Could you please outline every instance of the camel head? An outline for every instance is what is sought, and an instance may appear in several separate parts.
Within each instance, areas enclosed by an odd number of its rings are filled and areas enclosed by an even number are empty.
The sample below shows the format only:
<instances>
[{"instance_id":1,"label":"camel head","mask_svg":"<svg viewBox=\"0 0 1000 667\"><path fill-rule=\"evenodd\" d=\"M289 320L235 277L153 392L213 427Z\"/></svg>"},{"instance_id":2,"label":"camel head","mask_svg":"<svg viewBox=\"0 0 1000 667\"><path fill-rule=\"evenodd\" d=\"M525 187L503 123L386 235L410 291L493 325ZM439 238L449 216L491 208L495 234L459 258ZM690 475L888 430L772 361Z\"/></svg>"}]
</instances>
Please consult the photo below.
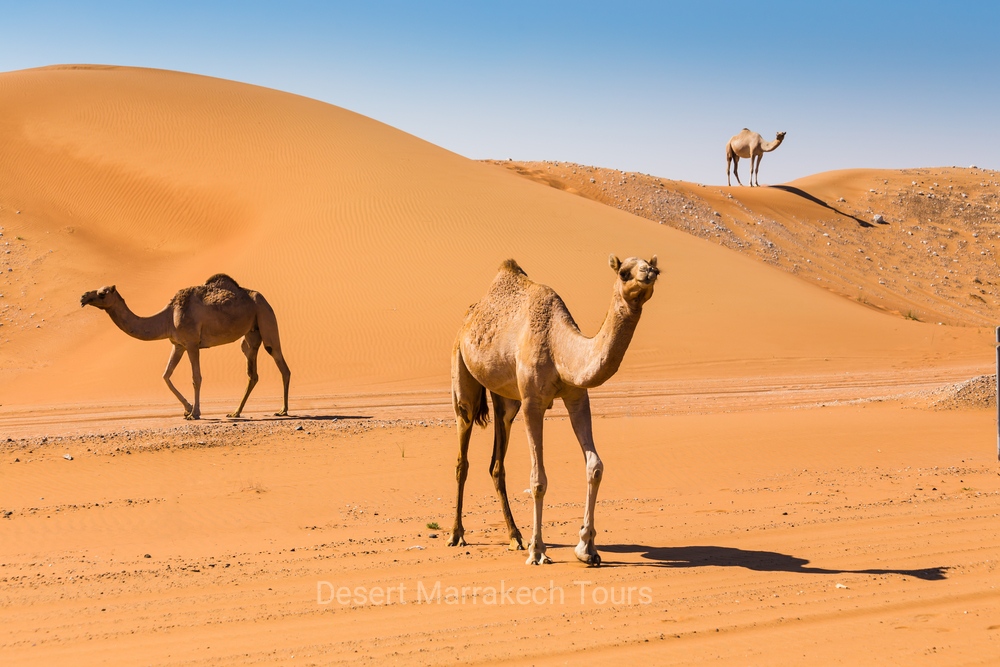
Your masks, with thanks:
<instances>
[{"instance_id":1,"label":"camel head","mask_svg":"<svg viewBox=\"0 0 1000 667\"><path fill-rule=\"evenodd\" d=\"M778 131L776 137L777 141L781 142L785 138L786 132L784 131Z\"/></svg>"},{"instance_id":2,"label":"camel head","mask_svg":"<svg viewBox=\"0 0 1000 667\"><path fill-rule=\"evenodd\" d=\"M657 259L655 255L648 261L635 257L630 257L623 261L619 260L615 255L610 255L609 264L618 275L619 279L618 287L623 298L633 308L641 307L652 296L655 283L660 271L657 267Z\"/></svg>"},{"instance_id":3,"label":"camel head","mask_svg":"<svg viewBox=\"0 0 1000 667\"><path fill-rule=\"evenodd\" d=\"M102 309L106 309L110 307L113 302L120 299L115 286L105 286L95 291L91 291L87 292L81 296L81 307L89 305Z\"/></svg>"}]
</instances>

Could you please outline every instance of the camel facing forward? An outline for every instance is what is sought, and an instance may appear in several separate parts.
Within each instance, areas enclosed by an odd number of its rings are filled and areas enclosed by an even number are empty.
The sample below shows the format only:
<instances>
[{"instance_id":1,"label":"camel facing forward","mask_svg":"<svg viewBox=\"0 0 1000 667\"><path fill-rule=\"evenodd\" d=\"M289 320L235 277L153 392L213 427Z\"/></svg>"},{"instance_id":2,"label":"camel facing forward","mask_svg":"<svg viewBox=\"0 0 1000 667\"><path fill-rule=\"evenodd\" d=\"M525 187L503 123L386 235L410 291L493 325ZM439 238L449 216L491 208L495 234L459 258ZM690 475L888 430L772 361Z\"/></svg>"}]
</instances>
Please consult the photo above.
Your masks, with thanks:
<instances>
[{"instance_id":1,"label":"camel facing forward","mask_svg":"<svg viewBox=\"0 0 1000 667\"><path fill-rule=\"evenodd\" d=\"M208 279L205 284L181 289L164 309L151 317L140 317L131 312L114 285L85 293L81 298L81 306L90 305L104 310L123 332L140 340L168 339L174 345L163 377L169 389L183 405L185 419L200 419L200 391L202 379L200 367L200 349L231 343L243 336L242 349L247 359L248 386L238 408L229 417L239 417L257 380L257 355L261 343L273 358L282 376L284 393L283 408L276 416L287 415L290 371L282 355L275 312L260 293L242 287L226 274L216 274ZM194 405L190 404L171 382L171 375L186 351L191 362L194 392Z\"/></svg>"},{"instance_id":2,"label":"camel facing forward","mask_svg":"<svg viewBox=\"0 0 1000 667\"><path fill-rule=\"evenodd\" d=\"M727 184L731 186L730 171L730 166L732 162L732 173L736 176L738 183L742 185L738 173L738 163L740 158L751 158L750 186L759 185L759 166L764 152L770 152L776 149L782 142L787 132L777 132L776 139L771 142L765 142L759 134L744 128L740 133L731 137L726 147L727 175Z\"/></svg>"},{"instance_id":3,"label":"camel facing forward","mask_svg":"<svg viewBox=\"0 0 1000 667\"><path fill-rule=\"evenodd\" d=\"M583 525L574 555L587 564L598 565L602 562L595 546L594 509L604 467L594 445L588 389L602 384L618 370L641 315L643 305L651 296L659 271L655 255L649 262L633 257L622 262L612 254L609 264L617 276L608 313L598 335L589 339L581 333L561 298L549 287L532 282L514 260L507 260L500 268L486 295L469 310L455 343L452 361L452 388L459 443L456 515L449 546L466 545L462 520L463 492L468 470L467 452L473 423L485 426L488 420L487 389L491 394L495 412L494 443L491 472L509 532L511 549L523 549L522 538L512 516L506 492L504 462L512 421L523 406L531 459L530 489L534 500L533 529L527 564L550 563L542 537L542 508L547 482L543 461L542 432L544 415L556 398L562 398L585 457L588 486Z\"/></svg>"}]
</instances>

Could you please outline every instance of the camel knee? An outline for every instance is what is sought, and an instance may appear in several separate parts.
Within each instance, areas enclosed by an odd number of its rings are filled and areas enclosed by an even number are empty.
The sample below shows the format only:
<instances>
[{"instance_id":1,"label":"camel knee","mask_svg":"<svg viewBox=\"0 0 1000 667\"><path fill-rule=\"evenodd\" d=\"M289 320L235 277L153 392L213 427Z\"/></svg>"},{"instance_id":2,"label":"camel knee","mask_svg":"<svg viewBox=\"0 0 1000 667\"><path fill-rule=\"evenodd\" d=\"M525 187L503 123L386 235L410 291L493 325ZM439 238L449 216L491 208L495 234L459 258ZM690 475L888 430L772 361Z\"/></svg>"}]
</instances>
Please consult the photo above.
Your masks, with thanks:
<instances>
[{"instance_id":1,"label":"camel knee","mask_svg":"<svg viewBox=\"0 0 1000 667\"><path fill-rule=\"evenodd\" d=\"M538 499L543 498L546 492L547 488L547 480L537 480L532 482L530 486L531 492L533 498Z\"/></svg>"},{"instance_id":2,"label":"camel knee","mask_svg":"<svg viewBox=\"0 0 1000 667\"><path fill-rule=\"evenodd\" d=\"M460 482L464 482L467 476L469 466L468 459L460 458L457 463L456 470L456 479Z\"/></svg>"},{"instance_id":3,"label":"camel knee","mask_svg":"<svg viewBox=\"0 0 1000 667\"><path fill-rule=\"evenodd\" d=\"M587 476L588 482L600 483L603 477L604 465L600 459L596 457L587 464Z\"/></svg>"}]
</instances>

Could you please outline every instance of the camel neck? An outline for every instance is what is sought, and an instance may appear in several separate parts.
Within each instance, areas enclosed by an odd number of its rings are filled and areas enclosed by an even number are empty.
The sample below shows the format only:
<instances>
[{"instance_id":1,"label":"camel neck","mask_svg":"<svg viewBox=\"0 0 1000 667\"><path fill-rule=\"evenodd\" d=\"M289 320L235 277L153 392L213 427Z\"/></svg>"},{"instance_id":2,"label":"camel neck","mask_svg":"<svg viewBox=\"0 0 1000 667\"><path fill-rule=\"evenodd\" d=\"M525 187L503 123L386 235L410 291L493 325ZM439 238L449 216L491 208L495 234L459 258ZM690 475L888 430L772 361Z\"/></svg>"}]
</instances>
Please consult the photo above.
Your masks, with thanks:
<instances>
[{"instance_id":1,"label":"camel neck","mask_svg":"<svg viewBox=\"0 0 1000 667\"><path fill-rule=\"evenodd\" d=\"M764 152L770 152L774 150L782 143L782 139L776 139L770 142L763 142L761 146Z\"/></svg>"},{"instance_id":2,"label":"camel neck","mask_svg":"<svg viewBox=\"0 0 1000 667\"><path fill-rule=\"evenodd\" d=\"M172 309L168 306L158 313L149 317L139 317L131 311L122 298L115 306L106 310L113 322L125 333L134 338L145 341L163 339L168 338L172 327Z\"/></svg>"},{"instance_id":3,"label":"camel neck","mask_svg":"<svg viewBox=\"0 0 1000 667\"><path fill-rule=\"evenodd\" d=\"M593 338L584 337L575 326L564 328L559 336L552 343L554 360L561 376L575 386L589 388L601 385L617 372L630 343L641 314L641 306L633 307L625 301L617 285L608 312L600 330Z\"/></svg>"}]
</instances>

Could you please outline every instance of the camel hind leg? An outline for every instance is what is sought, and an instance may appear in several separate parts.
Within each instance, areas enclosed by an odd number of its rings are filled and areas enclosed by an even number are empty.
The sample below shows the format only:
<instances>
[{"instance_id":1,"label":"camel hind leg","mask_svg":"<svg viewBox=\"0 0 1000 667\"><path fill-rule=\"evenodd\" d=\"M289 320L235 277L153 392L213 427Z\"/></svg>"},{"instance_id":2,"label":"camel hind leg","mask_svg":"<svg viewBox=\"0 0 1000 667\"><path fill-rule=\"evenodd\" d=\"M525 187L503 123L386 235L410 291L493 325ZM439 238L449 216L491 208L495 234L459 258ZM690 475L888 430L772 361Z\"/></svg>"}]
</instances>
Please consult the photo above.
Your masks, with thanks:
<instances>
[{"instance_id":1,"label":"camel hind leg","mask_svg":"<svg viewBox=\"0 0 1000 667\"><path fill-rule=\"evenodd\" d=\"M274 416L286 416L288 412L288 401L290 378L291 373L282 353L278 331L278 326L275 313L261 293L254 293L253 297L257 308L257 326L261 340L266 351L273 359L282 377L283 385L283 408Z\"/></svg>"},{"instance_id":2,"label":"camel hind leg","mask_svg":"<svg viewBox=\"0 0 1000 667\"><path fill-rule=\"evenodd\" d=\"M459 453L456 468L457 493L455 518L451 535L447 546L466 546L462 516L464 488L468 472L468 451L472 427L476 422L484 426L489 415L486 403L486 389L471 375L465 364L457 344L453 355L452 372L452 384L453 406L455 411L459 445Z\"/></svg>"},{"instance_id":3,"label":"camel hind leg","mask_svg":"<svg viewBox=\"0 0 1000 667\"><path fill-rule=\"evenodd\" d=\"M241 401L238 407L234 412L227 415L230 418L239 418L252 391L258 381L257 364L257 358L259 349L262 342L259 330L255 328L246 334L241 345L241 348L247 359L247 365L248 385Z\"/></svg>"},{"instance_id":4,"label":"camel hind leg","mask_svg":"<svg viewBox=\"0 0 1000 667\"><path fill-rule=\"evenodd\" d=\"M509 533L510 541L509 546L510 550L524 550L522 536L514 521L510 507L506 489L504 461L509 443L512 423L518 412L521 405L520 401L508 399L491 392L494 407L495 419L494 429L495 433L493 454L490 467L495 489L502 506L502 510Z\"/></svg>"},{"instance_id":5,"label":"camel hind leg","mask_svg":"<svg viewBox=\"0 0 1000 667\"><path fill-rule=\"evenodd\" d=\"M742 186L740 178L738 174L738 170L739 156L734 153L733 158L733 174L736 178L739 185ZM728 165L727 167L727 181L728 179Z\"/></svg>"}]
</instances>

